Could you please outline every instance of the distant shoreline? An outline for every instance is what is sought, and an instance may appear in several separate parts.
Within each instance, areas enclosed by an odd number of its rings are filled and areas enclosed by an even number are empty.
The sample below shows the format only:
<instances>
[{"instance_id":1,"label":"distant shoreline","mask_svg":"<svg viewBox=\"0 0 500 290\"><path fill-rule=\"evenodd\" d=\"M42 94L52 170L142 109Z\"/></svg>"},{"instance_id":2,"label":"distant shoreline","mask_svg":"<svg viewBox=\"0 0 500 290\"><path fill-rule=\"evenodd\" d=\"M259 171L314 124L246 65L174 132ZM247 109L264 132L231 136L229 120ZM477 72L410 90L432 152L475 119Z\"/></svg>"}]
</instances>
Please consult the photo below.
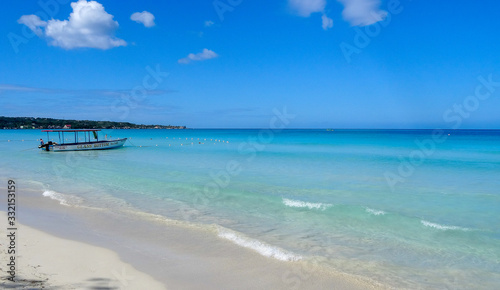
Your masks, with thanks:
<instances>
[{"instance_id":1,"label":"distant shoreline","mask_svg":"<svg viewBox=\"0 0 500 290\"><path fill-rule=\"evenodd\" d=\"M86 120L78 120L56 119L48 118L26 117L8 117L0 116L0 129L187 129L187 126L159 125L151 125L137 124L126 122L98 121Z\"/></svg>"}]
</instances>

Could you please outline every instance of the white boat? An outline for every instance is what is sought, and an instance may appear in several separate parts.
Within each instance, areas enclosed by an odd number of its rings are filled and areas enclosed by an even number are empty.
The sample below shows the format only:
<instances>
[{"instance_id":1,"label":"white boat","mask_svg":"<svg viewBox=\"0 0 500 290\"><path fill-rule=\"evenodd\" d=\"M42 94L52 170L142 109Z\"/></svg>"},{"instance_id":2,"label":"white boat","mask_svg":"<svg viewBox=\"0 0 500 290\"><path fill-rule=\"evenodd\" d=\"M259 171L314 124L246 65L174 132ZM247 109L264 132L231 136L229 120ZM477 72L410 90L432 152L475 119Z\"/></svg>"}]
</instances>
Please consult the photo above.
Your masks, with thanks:
<instances>
[{"instance_id":1,"label":"white boat","mask_svg":"<svg viewBox=\"0 0 500 290\"><path fill-rule=\"evenodd\" d=\"M102 130L98 129L81 129L77 130L44 130L41 132L47 132L47 139L49 139L49 133L58 133L59 137L59 143L49 141L44 144L41 138L42 144L38 147L45 151L61 152L62 151L74 151L95 150L99 150L112 149L122 147L127 140L127 138L108 140L99 140L97 132ZM64 133L74 133L74 142L67 143L64 137ZM83 133L85 139L84 143L79 140L79 133Z\"/></svg>"}]
</instances>

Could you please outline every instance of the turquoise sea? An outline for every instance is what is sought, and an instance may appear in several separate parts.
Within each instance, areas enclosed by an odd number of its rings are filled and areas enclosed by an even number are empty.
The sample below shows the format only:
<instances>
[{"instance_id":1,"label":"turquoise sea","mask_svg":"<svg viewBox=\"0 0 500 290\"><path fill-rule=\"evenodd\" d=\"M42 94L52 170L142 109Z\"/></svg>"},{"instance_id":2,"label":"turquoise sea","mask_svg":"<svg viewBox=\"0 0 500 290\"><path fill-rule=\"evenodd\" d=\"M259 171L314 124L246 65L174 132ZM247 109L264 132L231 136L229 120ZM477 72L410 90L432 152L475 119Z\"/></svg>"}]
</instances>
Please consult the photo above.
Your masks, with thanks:
<instances>
[{"instance_id":1,"label":"turquoise sea","mask_svg":"<svg viewBox=\"0 0 500 290\"><path fill-rule=\"evenodd\" d=\"M126 208L212 228L218 236L270 258L292 263L298 260L320 261L322 267L369 278L395 287L449 289L496 289L500 283L500 130L447 130L443 132L428 130L194 130L103 130L102 135L131 138L124 148L104 151L72 152L44 152L34 148L38 146L37 138L47 138L40 130L0 130L0 176L16 178L18 182L62 203L107 208L115 210Z\"/></svg>"}]
</instances>

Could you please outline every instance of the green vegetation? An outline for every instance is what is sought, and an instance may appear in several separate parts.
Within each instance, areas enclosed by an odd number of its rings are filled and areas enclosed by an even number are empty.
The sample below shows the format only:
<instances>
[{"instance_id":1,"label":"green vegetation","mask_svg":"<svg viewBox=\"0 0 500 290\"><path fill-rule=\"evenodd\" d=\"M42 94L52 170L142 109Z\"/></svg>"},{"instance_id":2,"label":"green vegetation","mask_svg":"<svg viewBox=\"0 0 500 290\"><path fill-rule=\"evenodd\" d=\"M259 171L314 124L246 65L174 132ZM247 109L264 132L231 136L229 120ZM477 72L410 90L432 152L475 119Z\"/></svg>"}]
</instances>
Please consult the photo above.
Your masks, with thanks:
<instances>
[{"instance_id":1,"label":"green vegetation","mask_svg":"<svg viewBox=\"0 0 500 290\"><path fill-rule=\"evenodd\" d=\"M46 118L22 117L6 117L0 116L0 129L64 129L68 128L75 129L186 129L186 126L143 125L139 125L127 122L96 121L86 120L70 120Z\"/></svg>"}]
</instances>

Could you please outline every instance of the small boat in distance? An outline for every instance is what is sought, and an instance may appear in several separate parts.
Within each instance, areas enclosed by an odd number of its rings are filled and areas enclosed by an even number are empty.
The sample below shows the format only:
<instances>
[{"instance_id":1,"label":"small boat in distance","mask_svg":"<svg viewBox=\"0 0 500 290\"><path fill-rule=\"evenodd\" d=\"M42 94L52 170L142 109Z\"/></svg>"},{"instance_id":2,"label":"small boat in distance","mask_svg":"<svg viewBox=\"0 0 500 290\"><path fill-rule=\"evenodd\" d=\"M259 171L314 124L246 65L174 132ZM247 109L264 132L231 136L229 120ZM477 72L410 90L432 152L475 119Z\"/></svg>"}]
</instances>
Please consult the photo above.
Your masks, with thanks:
<instances>
[{"instance_id":1,"label":"small boat in distance","mask_svg":"<svg viewBox=\"0 0 500 290\"><path fill-rule=\"evenodd\" d=\"M118 148L123 146L127 139L127 138L108 140L99 140L97 132L102 130L98 129L80 129L76 130L42 130L42 132L47 132L47 140L49 140L49 133L58 133L59 137L59 143L51 141L44 143L42 139L40 139L41 143L38 148L47 151L59 152L62 151L73 151L94 150L98 150L111 149ZM64 137L64 133L74 133L74 142L68 143ZM85 140L84 142L80 142L79 137L79 133L83 133Z\"/></svg>"}]
</instances>

